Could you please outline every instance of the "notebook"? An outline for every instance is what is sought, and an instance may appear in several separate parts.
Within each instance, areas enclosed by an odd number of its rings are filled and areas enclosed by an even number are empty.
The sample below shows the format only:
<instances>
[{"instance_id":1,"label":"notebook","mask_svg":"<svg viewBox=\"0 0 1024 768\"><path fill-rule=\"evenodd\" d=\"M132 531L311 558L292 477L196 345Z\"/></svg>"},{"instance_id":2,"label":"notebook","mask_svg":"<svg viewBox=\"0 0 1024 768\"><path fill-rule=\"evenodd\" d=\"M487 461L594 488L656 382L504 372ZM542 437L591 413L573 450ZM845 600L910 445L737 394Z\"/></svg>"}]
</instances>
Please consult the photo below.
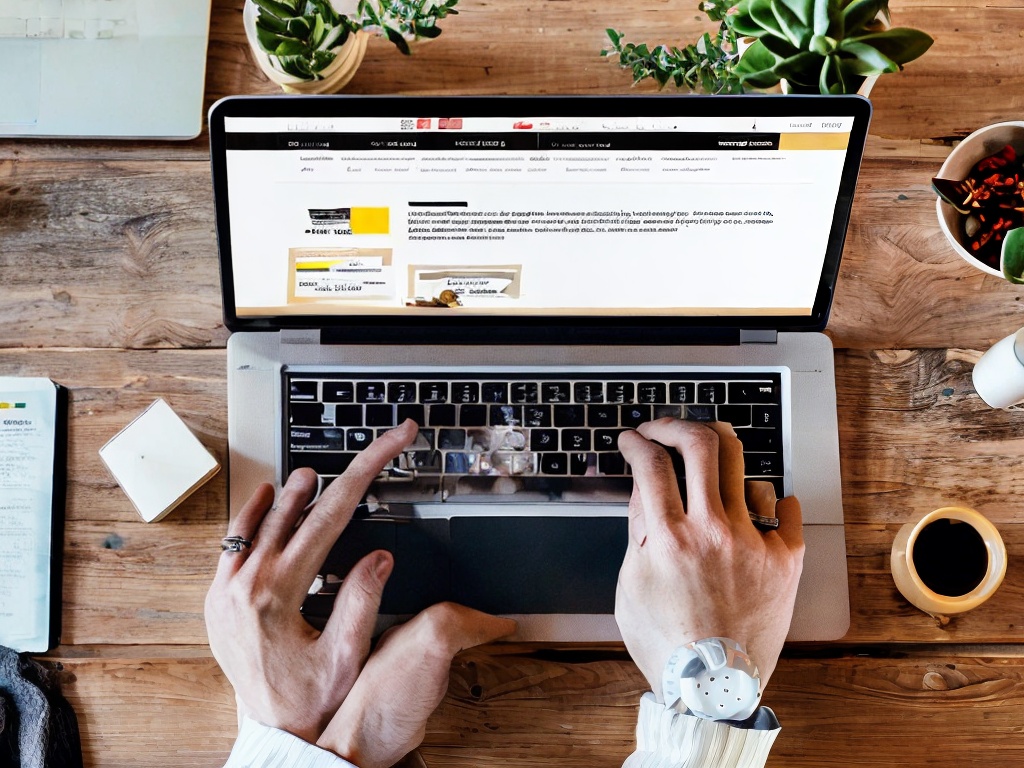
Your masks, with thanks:
<instances>
[{"instance_id":1,"label":"notebook","mask_svg":"<svg viewBox=\"0 0 1024 768\"><path fill-rule=\"evenodd\" d=\"M211 0L13 0L0 0L0 136L48 137L195 138L202 129L204 81Z\"/></svg>"},{"instance_id":2,"label":"notebook","mask_svg":"<svg viewBox=\"0 0 1024 768\"><path fill-rule=\"evenodd\" d=\"M747 473L801 499L807 552L789 640L830 640L846 634L849 614L832 346L825 334L870 114L869 101L840 96L388 97L230 97L212 106L209 121L228 352L229 490L232 515L263 480L282 483L291 469L309 465L330 483L371 439L409 417L421 424L416 441L378 478L325 564L304 609L312 621L328 612L336 587L355 558L380 546L395 553L396 567L381 604L383 625L444 598L517 618L522 641L598 641L619 639L612 614L615 579L625 547L629 470L615 450L617 432L654 417L731 421L742 435Z\"/></svg>"}]
</instances>

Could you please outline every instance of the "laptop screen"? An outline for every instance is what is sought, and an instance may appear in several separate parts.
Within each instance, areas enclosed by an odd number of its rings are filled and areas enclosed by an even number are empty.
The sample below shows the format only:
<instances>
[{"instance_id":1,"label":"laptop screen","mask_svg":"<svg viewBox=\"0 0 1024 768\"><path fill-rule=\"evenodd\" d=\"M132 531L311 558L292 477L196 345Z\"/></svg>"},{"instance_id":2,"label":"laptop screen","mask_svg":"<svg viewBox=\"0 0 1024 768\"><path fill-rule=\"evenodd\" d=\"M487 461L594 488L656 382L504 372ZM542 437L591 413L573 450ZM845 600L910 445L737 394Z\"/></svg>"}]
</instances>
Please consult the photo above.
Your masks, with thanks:
<instances>
[{"instance_id":1,"label":"laptop screen","mask_svg":"<svg viewBox=\"0 0 1024 768\"><path fill-rule=\"evenodd\" d=\"M859 99L744 98L488 99L381 99L344 97L324 100L255 99L249 103L284 102L288 108L227 109L211 123L227 309L242 325L250 321L393 322L454 324L498 321L625 318L722 324L785 325L827 314L866 127L866 103Z\"/></svg>"}]
</instances>

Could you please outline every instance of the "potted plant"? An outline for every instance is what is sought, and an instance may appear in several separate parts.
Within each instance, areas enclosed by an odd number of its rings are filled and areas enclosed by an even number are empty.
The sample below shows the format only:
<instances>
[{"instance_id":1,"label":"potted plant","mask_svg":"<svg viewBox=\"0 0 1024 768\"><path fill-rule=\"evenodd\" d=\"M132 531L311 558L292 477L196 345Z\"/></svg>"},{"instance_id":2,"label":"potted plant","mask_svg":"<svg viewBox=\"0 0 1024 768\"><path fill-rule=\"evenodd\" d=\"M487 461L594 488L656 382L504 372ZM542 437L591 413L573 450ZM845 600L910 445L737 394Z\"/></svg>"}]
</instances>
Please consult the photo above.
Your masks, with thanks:
<instances>
[{"instance_id":1,"label":"potted plant","mask_svg":"<svg viewBox=\"0 0 1024 768\"><path fill-rule=\"evenodd\" d=\"M458 13L455 7L459 0L246 0L243 12L245 30L256 61L267 76L288 92L323 93L340 90L351 79L362 60L370 34L385 37L404 54L410 54L409 41L436 37L442 33L437 21Z\"/></svg>"},{"instance_id":2,"label":"potted plant","mask_svg":"<svg viewBox=\"0 0 1024 768\"><path fill-rule=\"evenodd\" d=\"M634 83L652 77L661 87L669 83L698 92L735 94L776 88L788 93L817 93L830 94L859 92L878 75L901 70L904 64L921 56L932 45L932 38L917 29L889 27L888 0L742 0L736 5L706 0L698 6L719 27L714 34L706 33L695 43L681 48L624 42L621 32L607 30L612 46L601 54L618 55L621 66L632 70Z\"/></svg>"}]
</instances>

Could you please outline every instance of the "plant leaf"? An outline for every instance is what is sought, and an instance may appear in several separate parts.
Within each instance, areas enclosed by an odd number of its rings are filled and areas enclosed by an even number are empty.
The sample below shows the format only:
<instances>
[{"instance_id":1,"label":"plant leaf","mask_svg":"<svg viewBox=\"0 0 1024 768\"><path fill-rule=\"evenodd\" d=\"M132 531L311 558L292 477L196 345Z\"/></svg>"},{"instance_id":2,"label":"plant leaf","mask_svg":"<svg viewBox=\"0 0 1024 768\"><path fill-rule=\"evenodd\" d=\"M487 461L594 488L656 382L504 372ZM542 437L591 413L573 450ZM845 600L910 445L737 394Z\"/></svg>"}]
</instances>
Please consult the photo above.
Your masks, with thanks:
<instances>
[{"instance_id":1,"label":"plant leaf","mask_svg":"<svg viewBox=\"0 0 1024 768\"><path fill-rule=\"evenodd\" d=\"M818 55L808 51L804 51L778 62L773 68L775 73L779 78L783 78L792 84L807 86L814 86L817 91L817 82L816 75L824 65L824 60Z\"/></svg>"},{"instance_id":2,"label":"plant leaf","mask_svg":"<svg viewBox=\"0 0 1024 768\"><path fill-rule=\"evenodd\" d=\"M802 25L809 29L812 27L814 16L814 0L782 0L785 6L798 18Z\"/></svg>"},{"instance_id":3,"label":"plant leaf","mask_svg":"<svg viewBox=\"0 0 1024 768\"><path fill-rule=\"evenodd\" d=\"M842 14L845 36L852 36L863 30L869 24L876 19L879 13L886 6L886 0L854 0L842 10Z\"/></svg>"},{"instance_id":4,"label":"plant leaf","mask_svg":"<svg viewBox=\"0 0 1024 768\"><path fill-rule=\"evenodd\" d=\"M282 19L287 19L297 15L297 9L284 2L276 0L252 0L261 10Z\"/></svg>"},{"instance_id":5,"label":"plant leaf","mask_svg":"<svg viewBox=\"0 0 1024 768\"><path fill-rule=\"evenodd\" d=\"M888 30L847 38L851 42L857 42L869 44L900 66L916 59L922 55L931 47L933 40L929 35L916 29L906 28L894 28Z\"/></svg>"},{"instance_id":6,"label":"plant leaf","mask_svg":"<svg viewBox=\"0 0 1024 768\"><path fill-rule=\"evenodd\" d=\"M761 28L760 32L756 36L760 38L768 34L773 35L783 40L788 39L785 33L779 24L772 10L771 0L752 0L750 7L750 16Z\"/></svg>"},{"instance_id":7,"label":"plant leaf","mask_svg":"<svg viewBox=\"0 0 1024 768\"><path fill-rule=\"evenodd\" d=\"M852 73L863 76L895 72L899 70L899 65L891 59L870 45L865 43L848 40L840 43L840 50L851 55L854 58L845 60L847 67Z\"/></svg>"},{"instance_id":8,"label":"plant leaf","mask_svg":"<svg viewBox=\"0 0 1024 768\"><path fill-rule=\"evenodd\" d=\"M743 55L734 67L734 71L739 77L742 84L757 88L768 88L777 84L780 78L773 70L778 61L778 57L765 47L761 40L757 40L747 48Z\"/></svg>"},{"instance_id":9,"label":"plant leaf","mask_svg":"<svg viewBox=\"0 0 1024 768\"><path fill-rule=\"evenodd\" d=\"M777 22L791 44L798 49L805 48L812 35L812 31L810 27L804 24L786 4L783 0L771 0L771 8Z\"/></svg>"},{"instance_id":10,"label":"plant leaf","mask_svg":"<svg viewBox=\"0 0 1024 768\"><path fill-rule=\"evenodd\" d=\"M823 36L828 35L830 28L832 11L834 7L834 0L814 0L813 13L813 21L812 28L815 35Z\"/></svg>"},{"instance_id":11,"label":"plant leaf","mask_svg":"<svg viewBox=\"0 0 1024 768\"><path fill-rule=\"evenodd\" d=\"M1004 238L1001 251L1001 270L1005 278L1010 282L1016 284L1024 284L1024 226L1008 231Z\"/></svg>"}]
</instances>

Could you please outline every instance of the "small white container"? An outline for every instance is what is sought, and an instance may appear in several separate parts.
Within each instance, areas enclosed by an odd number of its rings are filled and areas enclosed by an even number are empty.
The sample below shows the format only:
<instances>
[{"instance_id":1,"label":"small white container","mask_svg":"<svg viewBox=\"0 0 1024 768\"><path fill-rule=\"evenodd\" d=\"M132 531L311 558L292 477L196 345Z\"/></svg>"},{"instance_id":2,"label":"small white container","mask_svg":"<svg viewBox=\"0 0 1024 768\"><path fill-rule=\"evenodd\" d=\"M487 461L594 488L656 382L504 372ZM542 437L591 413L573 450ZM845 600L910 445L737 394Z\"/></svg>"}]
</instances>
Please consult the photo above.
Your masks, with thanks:
<instances>
[{"instance_id":1,"label":"small white container","mask_svg":"<svg viewBox=\"0 0 1024 768\"><path fill-rule=\"evenodd\" d=\"M1017 332L999 341L985 353L975 366L971 376L977 394L992 408L1007 408L1024 400L1024 327Z\"/></svg>"},{"instance_id":2,"label":"small white container","mask_svg":"<svg viewBox=\"0 0 1024 768\"><path fill-rule=\"evenodd\" d=\"M1012 145L1019 156L1024 156L1024 121L1008 121L987 126L970 134L954 148L936 174L937 178L960 181L967 177L974 165L984 158L996 153L1008 144ZM990 267L973 256L959 240L964 215L939 198L936 204L939 226L954 250L972 266L988 274L1003 278L1001 271Z\"/></svg>"}]
</instances>

